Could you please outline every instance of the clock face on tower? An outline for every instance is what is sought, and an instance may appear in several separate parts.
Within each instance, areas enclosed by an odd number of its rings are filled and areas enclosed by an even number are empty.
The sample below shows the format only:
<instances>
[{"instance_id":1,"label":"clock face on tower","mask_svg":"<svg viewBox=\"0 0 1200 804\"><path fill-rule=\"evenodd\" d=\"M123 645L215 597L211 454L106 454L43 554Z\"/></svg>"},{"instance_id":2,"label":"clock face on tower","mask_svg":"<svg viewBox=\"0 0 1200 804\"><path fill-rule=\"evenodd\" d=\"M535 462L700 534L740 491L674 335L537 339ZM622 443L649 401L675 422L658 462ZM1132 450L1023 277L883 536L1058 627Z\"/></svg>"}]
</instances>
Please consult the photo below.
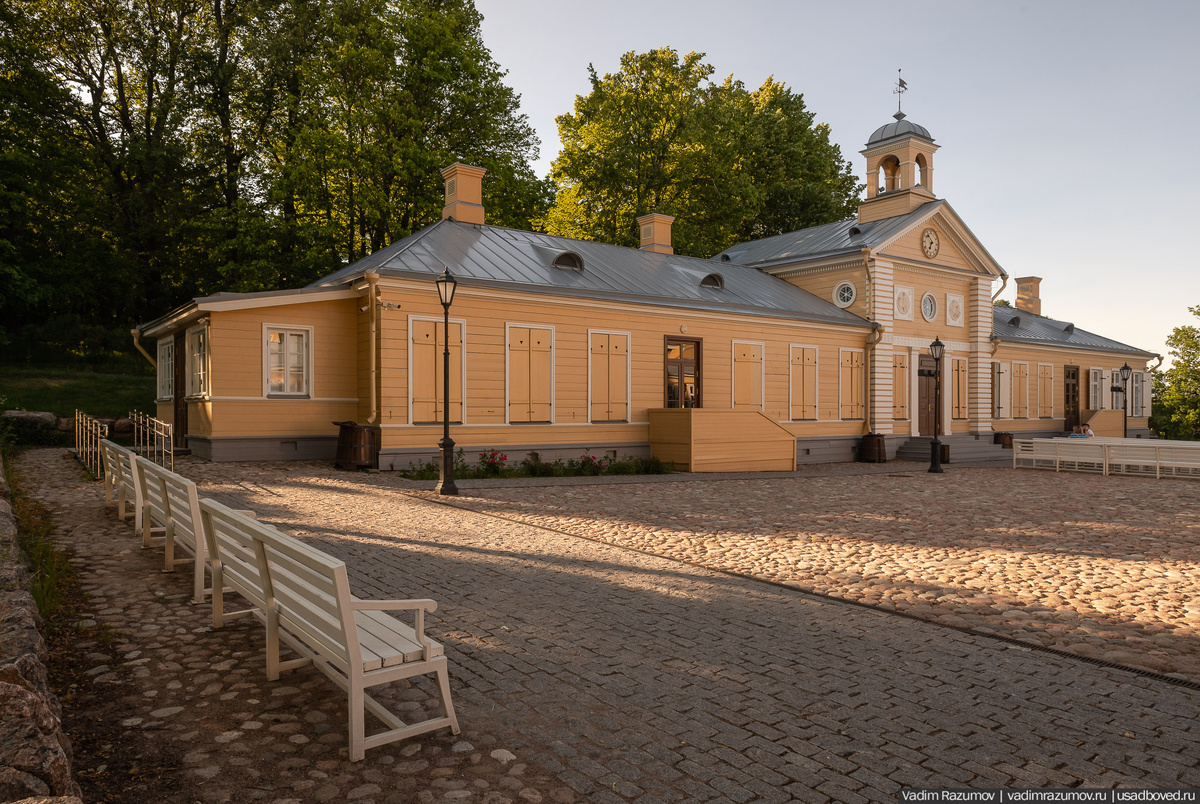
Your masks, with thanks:
<instances>
[{"instance_id":1,"label":"clock face on tower","mask_svg":"<svg viewBox=\"0 0 1200 804\"><path fill-rule=\"evenodd\" d=\"M928 258L932 259L938 254L940 245L938 236L934 230L928 228L923 231L921 240L923 252Z\"/></svg>"}]
</instances>

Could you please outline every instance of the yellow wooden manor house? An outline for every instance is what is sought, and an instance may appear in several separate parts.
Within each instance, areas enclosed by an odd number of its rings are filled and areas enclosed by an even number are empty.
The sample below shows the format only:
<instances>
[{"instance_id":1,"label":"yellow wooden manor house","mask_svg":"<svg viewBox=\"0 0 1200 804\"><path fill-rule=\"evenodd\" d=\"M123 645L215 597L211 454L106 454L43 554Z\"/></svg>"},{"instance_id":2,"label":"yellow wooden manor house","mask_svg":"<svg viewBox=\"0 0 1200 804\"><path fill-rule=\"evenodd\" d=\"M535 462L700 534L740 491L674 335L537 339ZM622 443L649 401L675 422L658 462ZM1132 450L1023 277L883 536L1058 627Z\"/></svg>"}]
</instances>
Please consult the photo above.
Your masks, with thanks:
<instances>
[{"instance_id":1,"label":"yellow wooden manor house","mask_svg":"<svg viewBox=\"0 0 1200 804\"><path fill-rule=\"evenodd\" d=\"M1008 431L1019 436L1054 436L1088 420L1098 434L1120 435L1127 416L1129 436L1146 436L1151 394L1146 364L1154 355L1041 314L1038 277L1018 278L1016 307L993 306L1009 277L933 186L934 138L900 114L872 134L865 147L867 194L855 218L734 246L706 261L672 254L670 217L654 213L641 218L641 250L486 225L482 200L483 169L457 163L445 169L444 219L303 289L201 297L135 330L135 337L157 340L158 411L194 453L212 460L332 458L340 431L334 422L351 420L377 431L380 469L402 469L435 456L447 402L452 436L468 456L495 447L515 460L535 450L541 458L653 454L692 471L787 469L804 462L853 460L865 434L892 458L909 441L933 436L937 414L929 344L938 337L946 346L939 365L943 400L938 431L952 448ZM459 284L449 312L450 394L443 399L444 312L434 282L447 266ZM1125 395L1111 390L1124 363L1133 369Z\"/></svg>"}]
</instances>

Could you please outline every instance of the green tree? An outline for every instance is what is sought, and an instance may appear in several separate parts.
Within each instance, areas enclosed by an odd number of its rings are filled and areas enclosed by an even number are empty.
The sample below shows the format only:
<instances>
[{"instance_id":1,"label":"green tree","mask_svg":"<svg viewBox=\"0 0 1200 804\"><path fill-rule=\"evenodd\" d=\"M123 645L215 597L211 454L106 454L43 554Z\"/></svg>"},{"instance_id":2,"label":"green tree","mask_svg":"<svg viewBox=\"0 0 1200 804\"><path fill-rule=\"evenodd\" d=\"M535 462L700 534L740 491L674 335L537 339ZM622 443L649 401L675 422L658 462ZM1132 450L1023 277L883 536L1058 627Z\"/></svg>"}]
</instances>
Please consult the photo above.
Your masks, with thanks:
<instances>
[{"instance_id":1,"label":"green tree","mask_svg":"<svg viewBox=\"0 0 1200 804\"><path fill-rule=\"evenodd\" d=\"M1153 401L1151 427L1166 438L1185 440L1200 440L1200 327L1193 325L1185 325L1174 328L1167 340L1172 362L1166 371L1155 372L1153 380ZM1200 318L1200 305L1188 309L1194 315Z\"/></svg>"},{"instance_id":2,"label":"green tree","mask_svg":"<svg viewBox=\"0 0 1200 804\"><path fill-rule=\"evenodd\" d=\"M574 112L557 118L563 147L550 172L557 190L554 204L539 223L551 233L632 246L637 244L636 218L651 211L674 215L673 242L676 252L705 257L736 243L841 219L854 212L861 188L824 125L816 123L800 96L771 78L753 92L731 77L712 84L713 66L703 63L704 54L692 53L682 57L668 47L642 54L626 53L618 72L601 77L590 68L591 93L576 98Z\"/></svg>"}]
</instances>

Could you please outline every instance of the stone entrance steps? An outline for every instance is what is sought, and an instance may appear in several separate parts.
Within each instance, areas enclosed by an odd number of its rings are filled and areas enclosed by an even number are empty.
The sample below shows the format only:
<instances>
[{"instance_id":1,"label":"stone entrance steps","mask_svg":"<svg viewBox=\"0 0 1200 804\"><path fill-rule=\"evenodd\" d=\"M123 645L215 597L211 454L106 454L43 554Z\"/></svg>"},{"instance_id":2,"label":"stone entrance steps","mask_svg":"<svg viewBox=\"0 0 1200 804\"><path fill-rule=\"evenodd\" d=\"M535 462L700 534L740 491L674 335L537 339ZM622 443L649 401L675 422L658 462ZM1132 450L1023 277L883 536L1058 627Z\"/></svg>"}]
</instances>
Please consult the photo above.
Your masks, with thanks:
<instances>
[{"instance_id":1,"label":"stone entrance steps","mask_svg":"<svg viewBox=\"0 0 1200 804\"><path fill-rule=\"evenodd\" d=\"M940 437L941 443L949 445L949 462L954 462L1005 461L1012 462L1012 451L994 443L992 433L985 436L977 436L970 434L953 434ZM928 462L930 458L930 444L932 437L912 437L898 448L895 458L899 460L923 461Z\"/></svg>"}]
</instances>

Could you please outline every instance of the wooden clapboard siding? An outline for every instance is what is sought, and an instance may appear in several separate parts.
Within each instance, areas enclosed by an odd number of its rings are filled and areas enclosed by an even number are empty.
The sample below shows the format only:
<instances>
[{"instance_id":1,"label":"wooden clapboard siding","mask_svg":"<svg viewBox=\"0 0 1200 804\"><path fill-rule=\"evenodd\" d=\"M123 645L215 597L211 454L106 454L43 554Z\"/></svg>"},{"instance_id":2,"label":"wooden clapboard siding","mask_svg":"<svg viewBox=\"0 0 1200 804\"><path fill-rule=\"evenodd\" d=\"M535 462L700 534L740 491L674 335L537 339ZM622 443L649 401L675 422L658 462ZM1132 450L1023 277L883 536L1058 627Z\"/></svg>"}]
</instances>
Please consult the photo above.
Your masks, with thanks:
<instances>
[{"instance_id":1,"label":"wooden clapboard siding","mask_svg":"<svg viewBox=\"0 0 1200 804\"><path fill-rule=\"evenodd\" d=\"M1065 396L1064 373L1066 365L1078 366L1081 397L1081 412L1091 409L1090 390L1090 369L1099 367L1106 373L1103 381L1105 404L1109 404L1110 398L1108 387L1112 383L1107 374L1127 361L1134 371L1146 371L1147 360L1130 355L1075 348L1030 345L1002 342L991 359L1010 372L1008 383L1002 383L1002 389L1016 395L1017 389L1011 367L1014 362L1028 365L1027 389L1029 402L1026 415L1022 417L1015 412L1018 403L1002 397L1001 404L1008 407L993 421L993 428L998 431L1033 431L1063 428L1065 423ZM1046 397L1039 395L1039 382L1043 371L1053 374ZM1145 429L1148 425L1148 417L1129 418L1130 429ZM1048 417L1040 415L1048 403L1052 412Z\"/></svg>"},{"instance_id":2,"label":"wooden clapboard siding","mask_svg":"<svg viewBox=\"0 0 1200 804\"><path fill-rule=\"evenodd\" d=\"M460 285L450 315L465 322L466 426L455 432L456 441L497 446L559 443L645 441L647 410L663 406L663 347L665 334L702 340L702 379L705 408L728 408L732 403L733 340L762 342L764 413L776 420L789 420L790 344L802 341L818 349L817 390L818 421L797 423L805 433L858 434L862 423L845 428L838 416L838 347L849 343L862 350L868 331L858 328L807 325L801 322L709 314L654 306L571 299L559 301L539 295L495 291ZM442 311L435 294L401 282L381 283L384 301L401 305L401 310L387 313L388 324L381 342L386 392L381 411L384 448L424 447L430 442L424 426L415 434L404 432L407 387L408 317L439 316ZM505 426L506 359L507 327L553 327L554 349L553 423L528 423ZM621 425L605 423L586 429L592 403L588 396L589 364L589 330L628 332L629 420L642 426L623 430Z\"/></svg>"},{"instance_id":3,"label":"wooden clapboard siding","mask_svg":"<svg viewBox=\"0 0 1200 804\"><path fill-rule=\"evenodd\" d=\"M792 471L795 467L796 440L786 429L759 412L750 410L672 409L648 410L651 452L657 458L674 462L678 468L694 472L749 471Z\"/></svg>"},{"instance_id":4,"label":"wooden clapboard siding","mask_svg":"<svg viewBox=\"0 0 1200 804\"><path fill-rule=\"evenodd\" d=\"M357 410L357 402L324 402L299 399L263 399L246 401L219 401L208 403L212 406L213 426L210 432L198 432L193 417L193 409L189 407L189 429L192 434L220 437L294 436L317 435L336 435L339 429L331 423L335 421L353 420Z\"/></svg>"},{"instance_id":5,"label":"wooden clapboard siding","mask_svg":"<svg viewBox=\"0 0 1200 804\"><path fill-rule=\"evenodd\" d=\"M212 436L214 432L214 403L201 400L195 400L187 402L188 412L188 431L187 435L204 436ZM173 415L164 421L173 421Z\"/></svg>"},{"instance_id":6,"label":"wooden clapboard siding","mask_svg":"<svg viewBox=\"0 0 1200 804\"><path fill-rule=\"evenodd\" d=\"M939 266L949 266L961 270L975 272L973 267L951 241L945 229L934 221L915 228L906 236L887 246L882 256L903 259L921 263L932 262ZM937 255L931 261L924 253L921 239L926 228L931 228L938 234L939 246Z\"/></svg>"},{"instance_id":7,"label":"wooden clapboard siding","mask_svg":"<svg viewBox=\"0 0 1200 804\"><path fill-rule=\"evenodd\" d=\"M866 285L866 268L857 264L856 266L833 271L827 271L795 277L789 277L787 281L809 292L823 300L834 302L834 291L841 282L846 281L853 283L856 289L856 299L846 310L863 318L870 317L867 307L868 295Z\"/></svg>"},{"instance_id":8,"label":"wooden clapboard siding","mask_svg":"<svg viewBox=\"0 0 1200 804\"><path fill-rule=\"evenodd\" d=\"M939 336L943 341L965 341L969 339L973 317L971 302L972 278L953 275L936 275L929 271L916 269L903 263L898 262L893 265L893 287L898 286L913 288L912 320L894 319L891 328L893 336L904 338L918 338L927 343ZM947 294L962 296L964 309L961 326L948 325L947 312ZM927 291L934 295L938 304L938 311L934 321L926 322L921 313L921 299ZM918 238L923 228L915 232ZM940 252L937 262L941 263ZM942 242L945 249L945 237Z\"/></svg>"},{"instance_id":9,"label":"wooden clapboard siding","mask_svg":"<svg viewBox=\"0 0 1200 804\"><path fill-rule=\"evenodd\" d=\"M266 308L216 312L211 314L209 332L211 375L210 394L215 397L261 397L263 393L263 324L312 327L312 396L318 398L358 398L358 383L356 301L352 299L337 300Z\"/></svg>"}]
</instances>

